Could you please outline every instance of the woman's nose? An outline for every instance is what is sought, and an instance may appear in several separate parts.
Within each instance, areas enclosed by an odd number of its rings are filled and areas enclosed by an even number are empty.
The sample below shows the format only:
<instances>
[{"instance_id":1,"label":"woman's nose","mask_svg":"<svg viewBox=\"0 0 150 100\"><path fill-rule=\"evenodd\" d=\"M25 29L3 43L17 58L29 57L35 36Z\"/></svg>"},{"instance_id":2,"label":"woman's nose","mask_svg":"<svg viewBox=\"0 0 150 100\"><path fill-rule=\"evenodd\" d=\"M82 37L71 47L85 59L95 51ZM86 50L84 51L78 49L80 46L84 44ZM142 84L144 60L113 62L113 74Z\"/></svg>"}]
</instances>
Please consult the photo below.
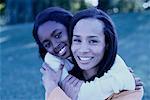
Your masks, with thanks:
<instances>
[{"instance_id":1,"label":"woman's nose","mask_svg":"<svg viewBox=\"0 0 150 100\"><path fill-rule=\"evenodd\" d=\"M84 53L88 53L90 50L89 45L86 43L82 43L79 49L79 52Z\"/></svg>"}]
</instances>

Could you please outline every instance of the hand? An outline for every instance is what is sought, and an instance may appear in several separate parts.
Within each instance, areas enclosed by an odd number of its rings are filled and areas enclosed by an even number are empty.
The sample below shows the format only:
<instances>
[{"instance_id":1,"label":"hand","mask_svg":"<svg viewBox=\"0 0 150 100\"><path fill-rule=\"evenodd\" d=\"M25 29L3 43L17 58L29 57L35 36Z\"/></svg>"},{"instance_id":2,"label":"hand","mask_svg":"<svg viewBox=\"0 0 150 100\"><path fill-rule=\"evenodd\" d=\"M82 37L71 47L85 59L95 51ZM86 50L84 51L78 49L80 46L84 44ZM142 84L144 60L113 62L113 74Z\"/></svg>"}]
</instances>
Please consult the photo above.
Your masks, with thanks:
<instances>
[{"instance_id":1,"label":"hand","mask_svg":"<svg viewBox=\"0 0 150 100\"><path fill-rule=\"evenodd\" d=\"M53 71L46 63L43 63L42 68L41 67L40 71L42 74L43 75L42 78L43 85L46 91L47 92L51 92L57 85L58 87L58 82L59 82L62 71L62 69L59 69L58 72Z\"/></svg>"},{"instance_id":2,"label":"hand","mask_svg":"<svg viewBox=\"0 0 150 100\"><path fill-rule=\"evenodd\" d=\"M82 81L71 75L68 75L62 82L61 87L62 85L62 88L67 95L73 100L76 100L77 99L80 88L83 82L84 81Z\"/></svg>"},{"instance_id":3,"label":"hand","mask_svg":"<svg viewBox=\"0 0 150 100\"><path fill-rule=\"evenodd\" d=\"M134 76L134 72L132 68L130 67L128 67L128 69Z\"/></svg>"},{"instance_id":4,"label":"hand","mask_svg":"<svg viewBox=\"0 0 150 100\"><path fill-rule=\"evenodd\" d=\"M134 77L135 79L135 83L136 85L135 90L140 90L141 88L142 85L143 87L143 83L139 77Z\"/></svg>"},{"instance_id":5,"label":"hand","mask_svg":"<svg viewBox=\"0 0 150 100\"><path fill-rule=\"evenodd\" d=\"M141 89L141 86L143 86L143 83L140 78L135 76L134 73L133 69L130 67L128 68L129 70L132 74L135 80L135 86L136 84L135 90L137 90Z\"/></svg>"},{"instance_id":6,"label":"hand","mask_svg":"<svg viewBox=\"0 0 150 100\"><path fill-rule=\"evenodd\" d=\"M51 70L51 68L48 64L44 63L43 64L41 70L40 68L41 73L46 75L49 77L47 78L49 78L55 82L57 85L60 80L62 74L62 70L64 66L62 64L61 66L56 73L52 68ZM43 70L45 71L42 71ZM44 72L45 73L43 73L43 72Z\"/></svg>"}]
</instances>

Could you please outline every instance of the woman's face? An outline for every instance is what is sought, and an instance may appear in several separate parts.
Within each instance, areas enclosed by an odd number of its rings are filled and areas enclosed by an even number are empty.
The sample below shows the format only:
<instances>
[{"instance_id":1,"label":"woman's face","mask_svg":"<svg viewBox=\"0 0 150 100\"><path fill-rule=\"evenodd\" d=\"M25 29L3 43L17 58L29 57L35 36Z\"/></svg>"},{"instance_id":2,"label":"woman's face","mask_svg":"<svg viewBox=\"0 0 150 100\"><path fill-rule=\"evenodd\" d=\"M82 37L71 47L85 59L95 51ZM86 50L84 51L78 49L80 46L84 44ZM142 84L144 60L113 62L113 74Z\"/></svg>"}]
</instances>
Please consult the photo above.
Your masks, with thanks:
<instances>
[{"instance_id":1,"label":"woman's face","mask_svg":"<svg viewBox=\"0 0 150 100\"><path fill-rule=\"evenodd\" d=\"M49 21L39 26L38 31L38 36L40 41L47 51L52 54L63 58L68 58L66 57L70 56L69 44L68 35L66 27L62 24L58 23L54 21Z\"/></svg>"},{"instance_id":2,"label":"woman's face","mask_svg":"<svg viewBox=\"0 0 150 100\"><path fill-rule=\"evenodd\" d=\"M105 48L105 37L103 29L104 27L104 23L101 21L97 19L91 18L85 18L87 19L82 19L78 21L73 30L73 36L71 49L74 57L77 63L82 70L88 70L94 68L102 59L104 54Z\"/></svg>"}]
</instances>

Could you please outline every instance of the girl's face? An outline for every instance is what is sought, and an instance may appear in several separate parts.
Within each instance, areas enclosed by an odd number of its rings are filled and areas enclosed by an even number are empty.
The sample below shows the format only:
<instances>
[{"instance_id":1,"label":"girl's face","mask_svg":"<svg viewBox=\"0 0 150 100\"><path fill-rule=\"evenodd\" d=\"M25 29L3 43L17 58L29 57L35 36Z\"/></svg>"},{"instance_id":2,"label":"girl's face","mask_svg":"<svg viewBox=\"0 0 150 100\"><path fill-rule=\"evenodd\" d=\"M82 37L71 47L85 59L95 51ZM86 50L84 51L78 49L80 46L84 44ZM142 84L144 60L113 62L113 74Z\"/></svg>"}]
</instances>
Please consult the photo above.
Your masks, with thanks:
<instances>
[{"instance_id":1,"label":"girl's face","mask_svg":"<svg viewBox=\"0 0 150 100\"><path fill-rule=\"evenodd\" d=\"M38 36L40 41L47 51L52 54L63 58L68 58L66 57L70 56L69 44L68 35L66 28L63 24L58 23L54 21L49 21L47 22L46 22L43 24L39 26L38 31Z\"/></svg>"},{"instance_id":2,"label":"girl's face","mask_svg":"<svg viewBox=\"0 0 150 100\"><path fill-rule=\"evenodd\" d=\"M88 70L94 68L102 59L104 55L105 47L105 37L103 29L104 27L104 23L101 21L97 19L91 18L85 18L87 19L82 19L78 21L74 28L73 32L73 36L71 49L74 57L77 63L82 70Z\"/></svg>"}]
</instances>

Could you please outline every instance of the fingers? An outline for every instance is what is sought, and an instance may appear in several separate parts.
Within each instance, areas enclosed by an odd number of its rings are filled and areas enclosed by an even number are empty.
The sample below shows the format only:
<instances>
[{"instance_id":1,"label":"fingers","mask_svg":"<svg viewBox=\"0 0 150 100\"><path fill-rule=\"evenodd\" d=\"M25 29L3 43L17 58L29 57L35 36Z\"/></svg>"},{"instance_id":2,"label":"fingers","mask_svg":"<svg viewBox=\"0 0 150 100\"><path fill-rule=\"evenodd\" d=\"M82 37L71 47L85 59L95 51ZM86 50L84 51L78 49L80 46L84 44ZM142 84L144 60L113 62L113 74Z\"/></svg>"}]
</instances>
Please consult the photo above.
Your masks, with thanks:
<instances>
[{"instance_id":1,"label":"fingers","mask_svg":"<svg viewBox=\"0 0 150 100\"><path fill-rule=\"evenodd\" d=\"M42 74L46 72L45 71L47 70L47 65L44 63L43 62L41 69L40 67L40 71Z\"/></svg>"},{"instance_id":2,"label":"fingers","mask_svg":"<svg viewBox=\"0 0 150 100\"><path fill-rule=\"evenodd\" d=\"M53 70L48 64L44 62L42 65L43 69L48 70Z\"/></svg>"},{"instance_id":3,"label":"fingers","mask_svg":"<svg viewBox=\"0 0 150 100\"><path fill-rule=\"evenodd\" d=\"M64 67L64 66L65 65L61 64L57 72L56 71L56 76L61 76L62 75L62 71Z\"/></svg>"},{"instance_id":4,"label":"fingers","mask_svg":"<svg viewBox=\"0 0 150 100\"><path fill-rule=\"evenodd\" d=\"M78 79L75 77L71 75L68 75L62 82L62 88L67 95L71 98L72 98L72 99L77 97L78 93L83 82Z\"/></svg>"},{"instance_id":5,"label":"fingers","mask_svg":"<svg viewBox=\"0 0 150 100\"><path fill-rule=\"evenodd\" d=\"M41 66L40 71L43 75L45 73L45 69L42 67Z\"/></svg>"},{"instance_id":6,"label":"fingers","mask_svg":"<svg viewBox=\"0 0 150 100\"><path fill-rule=\"evenodd\" d=\"M138 90L142 88L143 84L143 83L139 77L135 77L135 83L136 85L135 90Z\"/></svg>"},{"instance_id":7,"label":"fingers","mask_svg":"<svg viewBox=\"0 0 150 100\"><path fill-rule=\"evenodd\" d=\"M40 67L40 71L43 75L47 70L46 65L43 63L41 69Z\"/></svg>"},{"instance_id":8,"label":"fingers","mask_svg":"<svg viewBox=\"0 0 150 100\"><path fill-rule=\"evenodd\" d=\"M128 68L129 70L132 74L135 80L135 86L136 84L135 90L137 90L141 89L141 88L143 85L143 83L140 78L135 76L134 73L134 72L131 67Z\"/></svg>"},{"instance_id":9,"label":"fingers","mask_svg":"<svg viewBox=\"0 0 150 100\"><path fill-rule=\"evenodd\" d=\"M42 79L43 84L44 83L45 77L43 74Z\"/></svg>"},{"instance_id":10,"label":"fingers","mask_svg":"<svg viewBox=\"0 0 150 100\"><path fill-rule=\"evenodd\" d=\"M135 77L136 88L138 86L143 86L143 83L139 77Z\"/></svg>"},{"instance_id":11,"label":"fingers","mask_svg":"<svg viewBox=\"0 0 150 100\"><path fill-rule=\"evenodd\" d=\"M78 84L80 80L75 77L73 77L74 81L72 83L74 87L78 85L76 84Z\"/></svg>"},{"instance_id":12,"label":"fingers","mask_svg":"<svg viewBox=\"0 0 150 100\"><path fill-rule=\"evenodd\" d=\"M60 78L61 78L62 74L62 70L58 70L55 75Z\"/></svg>"},{"instance_id":13,"label":"fingers","mask_svg":"<svg viewBox=\"0 0 150 100\"><path fill-rule=\"evenodd\" d=\"M67 75L63 81L62 83L65 83L69 81L71 77L71 75Z\"/></svg>"},{"instance_id":14,"label":"fingers","mask_svg":"<svg viewBox=\"0 0 150 100\"><path fill-rule=\"evenodd\" d=\"M62 82L62 84L65 88L68 84L69 85L73 87L77 87L75 86L80 87L82 85L83 81L81 81L75 77L71 75L68 75Z\"/></svg>"},{"instance_id":15,"label":"fingers","mask_svg":"<svg viewBox=\"0 0 150 100\"><path fill-rule=\"evenodd\" d=\"M134 73L133 69L130 67L128 67L129 71L132 73Z\"/></svg>"},{"instance_id":16,"label":"fingers","mask_svg":"<svg viewBox=\"0 0 150 100\"><path fill-rule=\"evenodd\" d=\"M79 80L76 86L78 88L82 87L81 86L84 82Z\"/></svg>"},{"instance_id":17,"label":"fingers","mask_svg":"<svg viewBox=\"0 0 150 100\"><path fill-rule=\"evenodd\" d=\"M79 81L75 78L77 77L75 77L71 75L70 74L71 77L68 82L71 84L76 85L75 83L77 83Z\"/></svg>"},{"instance_id":18,"label":"fingers","mask_svg":"<svg viewBox=\"0 0 150 100\"><path fill-rule=\"evenodd\" d=\"M55 75L55 80L57 84L58 82L61 86L60 79L61 81L62 71L63 70L59 70L55 73L54 77Z\"/></svg>"},{"instance_id":19,"label":"fingers","mask_svg":"<svg viewBox=\"0 0 150 100\"><path fill-rule=\"evenodd\" d=\"M62 70L64 68L64 64L60 64L60 66L58 70Z\"/></svg>"}]
</instances>

